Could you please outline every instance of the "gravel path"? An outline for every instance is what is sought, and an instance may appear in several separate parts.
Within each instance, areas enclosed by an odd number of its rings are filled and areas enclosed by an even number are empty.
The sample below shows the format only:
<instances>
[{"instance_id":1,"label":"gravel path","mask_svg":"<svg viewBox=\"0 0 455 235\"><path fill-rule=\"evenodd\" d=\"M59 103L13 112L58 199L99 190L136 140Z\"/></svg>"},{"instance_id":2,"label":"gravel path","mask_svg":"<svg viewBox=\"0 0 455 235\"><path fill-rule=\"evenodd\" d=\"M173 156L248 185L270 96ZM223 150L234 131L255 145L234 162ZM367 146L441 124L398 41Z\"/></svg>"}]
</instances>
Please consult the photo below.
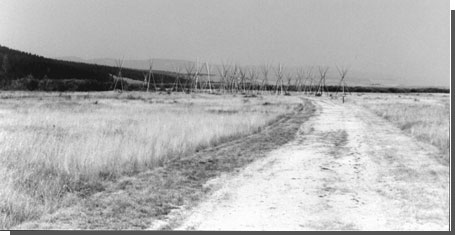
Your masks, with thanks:
<instances>
[{"instance_id":1,"label":"gravel path","mask_svg":"<svg viewBox=\"0 0 455 235\"><path fill-rule=\"evenodd\" d=\"M419 142L403 133L391 124L358 106L350 104L340 104L340 100L321 99L312 99L318 109L316 115L303 125L293 141L270 153L268 157L255 162L236 174L215 179L211 183L213 187L220 187L208 199L192 210L186 213L177 230L374 230L449 230L449 167L442 165L436 160L438 151L435 147Z\"/></svg>"}]
</instances>

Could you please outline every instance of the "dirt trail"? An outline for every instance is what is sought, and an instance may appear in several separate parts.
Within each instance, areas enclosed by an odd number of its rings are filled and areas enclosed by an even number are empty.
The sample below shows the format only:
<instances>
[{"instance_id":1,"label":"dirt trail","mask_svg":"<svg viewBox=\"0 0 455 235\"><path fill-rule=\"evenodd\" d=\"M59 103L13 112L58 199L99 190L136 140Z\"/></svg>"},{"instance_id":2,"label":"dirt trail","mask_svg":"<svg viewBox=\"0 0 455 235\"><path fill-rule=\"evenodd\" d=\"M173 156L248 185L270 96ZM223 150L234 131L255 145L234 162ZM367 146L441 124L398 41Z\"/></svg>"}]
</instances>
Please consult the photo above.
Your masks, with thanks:
<instances>
[{"instance_id":1,"label":"dirt trail","mask_svg":"<svg viewBox=\"0 0 455 235\"><path fill-rule=\"evenodd\" d=\"M436 160L438 151L435 147L421 143L405 135L391 124L360 107L326 99L313 99L318 109L316 115L303 125L293 141L270 153L268 157L255 162L237 174L216 179L210 183L220 187L195 209L183 215L185 218L176 229L219 230L449 230L449 167L442 165Z\"/></svg>"}]
</instances>

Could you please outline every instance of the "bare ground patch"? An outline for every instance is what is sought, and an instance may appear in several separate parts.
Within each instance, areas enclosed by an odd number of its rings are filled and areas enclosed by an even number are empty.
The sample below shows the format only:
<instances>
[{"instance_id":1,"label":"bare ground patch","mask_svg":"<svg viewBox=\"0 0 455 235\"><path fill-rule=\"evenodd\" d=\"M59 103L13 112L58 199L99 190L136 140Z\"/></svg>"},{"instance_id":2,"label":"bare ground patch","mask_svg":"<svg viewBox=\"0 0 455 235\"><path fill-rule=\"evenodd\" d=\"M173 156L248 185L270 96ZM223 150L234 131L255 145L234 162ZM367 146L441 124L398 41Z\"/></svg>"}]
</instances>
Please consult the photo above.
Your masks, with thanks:
<instances>
[{"instance_id":1,"label":"bare ground patch","mask_svg":"<svg viewBox=\"0 0 455 235\"><path fill-rule=\"evenodd\" d=\"M239 172L223 178L219 182L220 187L195 208L187 212L183 212L170 228L178 230L227 230L231 231L286 230L447 230L449 226L449 168L433 158L438 151L434 146L420 142L406 135L397 127L361 107L321 98L314 98L314 103L317 108L315 115L302 125L294 140L274 150L264 158L250 164Z\"/></svg>"}]
</instances>

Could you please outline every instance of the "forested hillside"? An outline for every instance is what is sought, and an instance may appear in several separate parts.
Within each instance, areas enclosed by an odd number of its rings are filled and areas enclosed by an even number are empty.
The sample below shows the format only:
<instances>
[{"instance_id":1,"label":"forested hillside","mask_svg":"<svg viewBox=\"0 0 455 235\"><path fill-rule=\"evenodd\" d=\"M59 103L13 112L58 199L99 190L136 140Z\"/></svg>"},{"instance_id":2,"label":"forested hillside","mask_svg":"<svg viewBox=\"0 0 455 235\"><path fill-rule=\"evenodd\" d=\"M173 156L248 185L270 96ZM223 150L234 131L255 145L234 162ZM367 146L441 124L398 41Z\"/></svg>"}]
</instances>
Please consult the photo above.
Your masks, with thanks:
<instances>
[{"instance_id":1,"label":"forested hillside","mask_svg":"<svg viewBox=\"0 0 455 235\"><path fill-rule=\"evenodd\" d=\"M73 62L51 59L29 53L11 49L0 45L0 60L1 64L0 73L0 89L29 90L62 91L99 91L112 89L113 83L112 75L118 74L118 68L109 66ZM145 71L123 68L122 71L122 76L135 80L143 80ZM161 71L153 71L154 77L159 81L163 80L164 83L169 83L174 81L174 77L172 73ZM140 89L142 88L130 84L127 89Z\"/></svg>"}]
</instances>

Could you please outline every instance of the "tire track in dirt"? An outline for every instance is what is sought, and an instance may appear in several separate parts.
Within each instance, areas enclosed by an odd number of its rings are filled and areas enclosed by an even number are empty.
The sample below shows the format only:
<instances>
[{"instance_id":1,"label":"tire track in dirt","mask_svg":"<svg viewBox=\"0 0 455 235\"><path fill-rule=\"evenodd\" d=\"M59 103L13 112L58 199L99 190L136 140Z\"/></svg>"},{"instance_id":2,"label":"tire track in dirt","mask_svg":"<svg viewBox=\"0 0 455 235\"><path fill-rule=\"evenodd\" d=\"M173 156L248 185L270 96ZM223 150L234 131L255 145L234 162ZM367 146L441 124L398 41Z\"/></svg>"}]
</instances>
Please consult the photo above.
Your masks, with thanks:
<instances>
[{"instance_id":1,"label":"tire track in dirt","mask_svg":"<svg viewBox=\"0 0 455 235\"><path fill-rule=\"evenodd\" d=\"M318 108L316 115L302 126L296 136L295 140L270 153L268 157L254 162L235 175L224 175L211 182L219 187L207 200L191 211L181 214L182 221L175 223L177 230L195 229L200 230L449 230L449 167L441 164L436 160L438 151L435 147L416 141L388 122L358 106L321 98L312 100Z\"/></svg>"}]
</instances>

